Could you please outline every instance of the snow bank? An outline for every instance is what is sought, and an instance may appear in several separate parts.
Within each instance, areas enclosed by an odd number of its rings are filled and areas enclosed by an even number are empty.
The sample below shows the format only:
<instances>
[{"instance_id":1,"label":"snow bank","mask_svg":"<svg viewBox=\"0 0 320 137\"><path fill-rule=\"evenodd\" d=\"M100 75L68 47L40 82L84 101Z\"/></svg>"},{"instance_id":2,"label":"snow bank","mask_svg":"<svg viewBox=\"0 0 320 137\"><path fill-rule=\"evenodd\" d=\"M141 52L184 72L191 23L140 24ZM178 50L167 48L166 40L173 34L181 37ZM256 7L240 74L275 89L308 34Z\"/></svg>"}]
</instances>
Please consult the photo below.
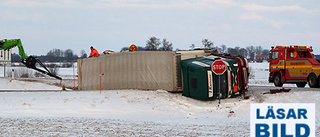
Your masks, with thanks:
<instances>
[{"instance_id":1,"label":"snow bank","mask_svg":"<svg viewBox=\"0 0 320 137\"><path fill-rule=\"evenodd\" d=\"M34 129L42 129L36 124L32 124L32 122L48 122L45 127L51 126L56 127L54 135L84 135L88 129L88 134L95 135L100 135L101 132L106 132L102 135L107 135L114 132L103 128L104 126L103 121L107 126L116 127L120 125L122 129L117 128L117 132L128 133L127 129L137 129L131 133L138 135L148 134L147 130L152 133L157 133L161 135L179 135L182 133L188 133L195 136L217 136L221 135L232 136L249 136L250 112L250 103L314 103L316 104L316 112L320 112L320 108L317 107L320 103L320 91L298 91L295 89L288 93L269 94L263 95L259 93L266 92L268 88L263 89L259 88L260 92L253 93L249 99L245 100L237 98L225 99L221 100L221 105L218 104L218 100L212 101L200 101L185 97L177 93L170 93L161 90L155 91L123 90L102 91L102 94L98 91L77 91L55 92L0 92L0 122L3 126L2 129L7 129L8 134L16 133L12 124L8 127L8 121L18 121L12 123L22 123L31 122L29 126L34 125L31 129L23 129L32 135ZM316 114L316 121L317 135L319 135L320 127L320 117ZM67 134L62 134L63 129L69 129ZM150 129L149 125L154 125L154 129ZM65 128L60 128L57 126L69 126ZM86 124L79 125L79 121ZM47 135L46 131L40 135ZM49 129L44 128L50 132L54 132ZM97 129L106 130L98 132ZM163 131L171 132L165 134ZM194 127L188 130L187 127ZM22 135L28 135L21 132ZM174 128L173 132L169 131ZM88 127L93 128L89 130ZM76 131L72 130L79 129Z\"/></svg>"},{"instance_id":2,"label":"snow bank","mask_svg":"<svg viewBox=\"0 0 320 137\"><path fill-rule=\"evenodd\" d=\"M164 123L204 124L210 124L218 122L216 121L232 122L236 121L241 122L249 122L249 113L250 103L311 103L320 104L320 92L316 91L296 91L294 88L290 93L269 94L263 95L258 91L252 94L251 99L245 100L234 98L221 100L220 106L217 101L200 101L185 97L180 94L176 93L175 94L160 90L156 91L122 90L103 91L101 94L99 91L91 91L39 92L0 92L0 103L2 107L0 109L0 117L82 117L105 118L120 119L134 121L148 121ZM320 108L317 106L317 112L320 112ZM266 89L260 91L264 92L269 91ZM315 118L319 121L320 117Z\"/></svg>"},{"instance_id":3,"label":"snow bank","mask_svg":"<svg viewBox=\"0 0 320 137\"><path fill-rule=\"evenodd\" d=\"M105 118L120 119L134 121L149 121L165 123L205 124L211 124L213 119L220 121L222 119L227 119L231 117L235 120L248 121L242 118L249 113L240 112L235 115L232 111L238 110L237 108L243 105L238 99L226 100L222 100L222 105L218 106L218 101L209 102L196 100L181 96L181 94L174 94L159 90L157 91L122 90L117 90L113 91L103 91L101 94L99 91L71 92L18 92L4 92L0 93L0 103L3 107L0 108L1 112L0 117L82 117Z\"/></svg>"},{"instance_id":4,"label":"snow bank","mask_svg":"<svg viewBox=\"0 0 320 137\"><path fill-rule=\"evenodd\" d=\"M16 80L12 80L9 78L0 78L0 90L61 90L61 87L54 86L45 84L44 83L32 82L32 80L30 80L26 79L26 81Z\"/></svg>"}]
</instances>

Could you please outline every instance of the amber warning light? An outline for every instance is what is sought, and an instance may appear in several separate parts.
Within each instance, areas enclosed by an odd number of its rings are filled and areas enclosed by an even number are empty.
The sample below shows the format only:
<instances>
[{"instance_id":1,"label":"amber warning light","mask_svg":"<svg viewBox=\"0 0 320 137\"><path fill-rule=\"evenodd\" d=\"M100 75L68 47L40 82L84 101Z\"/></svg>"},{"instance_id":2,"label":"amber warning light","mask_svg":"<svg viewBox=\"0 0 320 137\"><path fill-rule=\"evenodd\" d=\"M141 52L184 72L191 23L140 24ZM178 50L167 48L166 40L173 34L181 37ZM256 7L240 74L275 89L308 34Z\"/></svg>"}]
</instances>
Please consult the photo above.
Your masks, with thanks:
<instances>
[{"instance_id":1,"label":"amber warning light","mask_svg":"<svg viewBox=\"0 0 320 137\"><path fill-rule=\"evenodd\" d=\"M137 47L133 44L132 44L129 49L131 51L137 51Z\"/></svg>"}]
</instances>

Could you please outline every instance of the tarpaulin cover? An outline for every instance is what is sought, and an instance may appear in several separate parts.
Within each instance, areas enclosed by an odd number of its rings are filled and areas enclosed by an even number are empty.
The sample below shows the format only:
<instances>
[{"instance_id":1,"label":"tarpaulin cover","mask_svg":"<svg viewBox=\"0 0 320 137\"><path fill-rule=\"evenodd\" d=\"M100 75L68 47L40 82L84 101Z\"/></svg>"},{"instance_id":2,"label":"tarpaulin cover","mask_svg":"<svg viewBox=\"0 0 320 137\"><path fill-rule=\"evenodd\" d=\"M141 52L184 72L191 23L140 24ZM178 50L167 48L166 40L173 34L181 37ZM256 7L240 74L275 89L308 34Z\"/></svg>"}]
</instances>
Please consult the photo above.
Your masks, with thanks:
<instances>
[{"instance_id":1,"label":"tarpaulin cover","mask_svg":"<svg viewBox=\"0 0 320 137\"><path fill-rule=\"evenodd\" d=\"M78 60L78 86L79 90L100 90L100 75L101 77L101 89L105 90L114 89L131 89L154 90L161 89L169 91L177 91L182 89L180 69L180 54L176 54L175 52L155 51L140 51L136 52L125 52L103 55L96 57L81 59Z\"/></svg>"}]
</instances>

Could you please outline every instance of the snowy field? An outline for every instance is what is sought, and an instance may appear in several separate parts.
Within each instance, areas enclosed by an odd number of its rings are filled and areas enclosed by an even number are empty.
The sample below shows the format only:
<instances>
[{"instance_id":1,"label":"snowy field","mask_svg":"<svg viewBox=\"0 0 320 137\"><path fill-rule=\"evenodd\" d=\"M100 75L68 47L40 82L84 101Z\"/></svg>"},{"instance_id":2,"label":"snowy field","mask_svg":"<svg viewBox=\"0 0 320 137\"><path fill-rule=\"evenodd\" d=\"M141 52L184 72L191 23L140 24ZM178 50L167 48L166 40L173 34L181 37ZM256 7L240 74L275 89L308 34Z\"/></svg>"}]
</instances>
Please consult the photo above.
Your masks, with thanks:
<instances>
[{"instance_id":1,"label":"snowy field","mask_svg":"<svg viewBox=\"0 0 320 137\"><path fill-rule=\"evenodd\" d=\"M5 74L7 78L9 75L11 78L12 74L12 70L13 68L15 72L15 76L19 75L21 73L26 73L24 72L31 73L33 76L33 74L38 71L35 71L35 70L24 67L15 67L7 66L4 72L4 67L2 66L0 66L0 77L3 77ZM74 72L75 75L77 75L77 70L76 66L73 70L73 68L58 68L57 73L59 74L57 75L63 76L67 76L72 77Z\"/></svg>"},{"instance_id":2,"label":"snowy field","mask_svg":"<svg viewBox=\"0 0 320 137\"><path fill-rule=\"evenodd\" d=\"M292 89L289 93L267 94L260 94L275 88L272 84L268 83L268 63L250 63L251 68L254 75L250 82L250 86L248 94L251 95L249 99L235 98L221 100L220 106L218 101L201 101L181 96L181 93L169 93L163 90L151 91L129 90L105 90L100 93L100 91L60 91L61 87L50 85L43 83L31 81L12 80L9 78L0 78L0 105L0 136L218 136L230 136L234 137L245 136L249 136L250 132L250 103L316 103L316 136L320 136L320 117L317 112L320 112L320 89L302 88L297 88L291 84L285 84L284 87L289 87ZM71 71L61 72L65 75L72 75L72 67ZM21 90L30 92L20 92Z\"/></svg>"}]
</instances>

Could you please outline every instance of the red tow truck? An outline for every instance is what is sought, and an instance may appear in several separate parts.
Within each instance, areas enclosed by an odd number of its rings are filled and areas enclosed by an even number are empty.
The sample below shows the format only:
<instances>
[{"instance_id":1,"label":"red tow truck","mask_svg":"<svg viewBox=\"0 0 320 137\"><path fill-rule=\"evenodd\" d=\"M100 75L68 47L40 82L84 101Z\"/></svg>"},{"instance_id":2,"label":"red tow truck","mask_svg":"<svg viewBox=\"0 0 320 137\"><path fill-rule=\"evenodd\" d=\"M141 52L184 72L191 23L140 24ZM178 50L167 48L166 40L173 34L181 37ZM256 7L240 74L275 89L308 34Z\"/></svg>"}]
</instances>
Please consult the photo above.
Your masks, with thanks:
<instances>
[{"instance_id":1,"label":"red tow truck","mask_svg":"<svg viewBox=\"0 0 320 137\"><path fill-rule=\"evenodd\" d=\"M308 46L297 46L291 45L293 46L280 46L272 47L270 55L269 72L269 83L273 82L276 87L281 87L285 83L295 83L299 87L305 87L306 83L308 83L309 87L314 88L318 88L320 84L320 61L314 58L311 53L313 51L312 47Z\"/></svg>"}]
</instances>

